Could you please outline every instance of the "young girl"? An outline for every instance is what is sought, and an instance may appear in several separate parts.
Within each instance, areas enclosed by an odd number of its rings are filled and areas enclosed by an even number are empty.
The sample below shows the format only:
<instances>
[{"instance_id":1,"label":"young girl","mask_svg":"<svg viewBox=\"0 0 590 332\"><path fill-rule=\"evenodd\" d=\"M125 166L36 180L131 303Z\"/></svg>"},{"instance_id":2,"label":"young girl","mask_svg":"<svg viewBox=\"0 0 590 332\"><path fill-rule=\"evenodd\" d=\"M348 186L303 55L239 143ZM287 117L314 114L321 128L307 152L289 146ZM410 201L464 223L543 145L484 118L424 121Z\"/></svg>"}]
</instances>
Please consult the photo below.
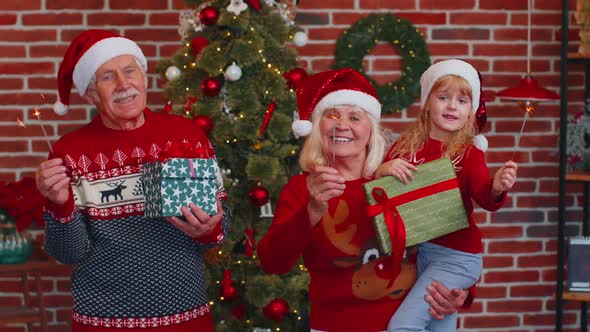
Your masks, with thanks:
<instances>
[{"instance_id":1,"label":"young girl","mask_svg":"<svg viewBox=\"0 0 590 332\"><path fill-rule=\"evenodd\" d=\"M517 164L509 160L491 179L484 158L483 151L475 147L475 135L477 131L475 114L480 106L481 85L478 73L469 63L459 60L445 60L437 63L428 68L421 77L421 111L415 124L405 132L389 151L384 164L377 171L376 176L394 175L406 184L413 179L413 171L418 170L420 164L444 157L452 160L456 171L462 198L471 226L418 245L418 279L406 298L389 322L388 331L456 331L456 313L441 320L433 319L429 313L429 306L425 299L432 281L439 281L448 288L469 288L476 283L482 271L482 236L473 218L473 201L488 211L495 211L505 203L506 193L515 184Z\"/></svg>"}]
</instances>

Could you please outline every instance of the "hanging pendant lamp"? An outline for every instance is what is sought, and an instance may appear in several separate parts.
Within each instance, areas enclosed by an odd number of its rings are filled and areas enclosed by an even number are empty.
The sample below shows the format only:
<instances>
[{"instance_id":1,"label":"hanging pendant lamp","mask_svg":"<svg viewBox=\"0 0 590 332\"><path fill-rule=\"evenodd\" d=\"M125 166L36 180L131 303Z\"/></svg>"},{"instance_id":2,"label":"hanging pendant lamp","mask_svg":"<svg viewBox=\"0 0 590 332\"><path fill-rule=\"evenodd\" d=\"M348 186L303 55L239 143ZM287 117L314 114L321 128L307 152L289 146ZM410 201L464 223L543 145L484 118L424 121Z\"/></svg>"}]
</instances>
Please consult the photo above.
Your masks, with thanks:
<instances>
[{"instance_id":1,"label":"hanging pendant lamp","mask_svg":"<svg viewBox=\"0 0 590 332\"><path fill-rule=\"evenodd\" d=\"M529 74L528 74L523 78L521 79L518 86L505 89L497 93L497 96L502 99L516 101L524 101L537 102L544 101L557 100L561 97L556 93L539 86L538 81Z\"/></svg>"},{"instance_id":2,"label":"hanging pendant lamp","mask_svg":"<svg viewBox=\"0 0 590 332\"><path fill-rule=\"evenodd\" d=\"M528 20L527 43L527 74L520 81L518 86L505 89L498 92L496 96L502 99L516 101L520 102L528 113L533 111L537 102L546 101L557 100L561 97L558 94L546 89L539 85L537 80L531 76L531 11L532 11L531 0L528 0Z\"/></svg>"}]
</instances>

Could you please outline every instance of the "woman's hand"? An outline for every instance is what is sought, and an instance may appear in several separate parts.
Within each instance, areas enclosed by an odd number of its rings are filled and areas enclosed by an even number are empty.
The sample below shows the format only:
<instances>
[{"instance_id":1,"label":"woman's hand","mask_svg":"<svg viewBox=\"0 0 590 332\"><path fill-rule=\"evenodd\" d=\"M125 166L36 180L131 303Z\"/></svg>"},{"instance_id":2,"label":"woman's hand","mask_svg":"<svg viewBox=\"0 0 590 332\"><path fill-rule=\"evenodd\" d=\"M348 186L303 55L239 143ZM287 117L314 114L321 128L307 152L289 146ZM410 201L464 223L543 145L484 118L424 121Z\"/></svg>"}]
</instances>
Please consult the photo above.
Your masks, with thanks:
<instances>
[{"instance_id":1,"label":"woman's hand","mask_svg":"<svg viewBox=\"0 0 590 332\"><path fill-rule=\"evenodd\" d=\"M217 214L210 216L193 203L189 203L189 207L181 207L180 210L186 220L186 222L176 217L167 217L168 221L187 236L194 239L209 234L223 218L224 211L218 198L217 205Z\"/></svg>"},{"instance_id":2,"label":"woman's hand","mask_svg":"<svg viewBox=\"0 0 590 332\"><path fill-rule=\"evenodd\" d=\"M394 176L396 177L405 184L407 184L413 179L414 175L412 171L418 171L417 167L410 163L400 158L397 158L381 164L375 173L375 177L378 178L385 176Z\"/></svg>"},{"instance_id":3,"label":"woman's hand","mask_svg":"<svg viewBox=\"0 0 590 332\"><path fill-rule=\"evenodd\" d=\"M510 190L513 186L517 178L517 170L518 166L514 161L509 161L501 168L495 173L492 185L492 194L497 198L502 195L503 192Z\"/></svg>"},{"instance_id":4,"label":"woman's hand","mask_svg":"<svg viewBox=\"0 0 590 332\"><path fill-rule=\"evenodd\" d=\"M317 224L328 208L328 201L332 198L342 195L346 186L345 184L345 180L335 168L324 166L315 166L310 172L307 177L307 189L310 196L308 206L308 212L312 226L318 225Z\"/></svg>"},{"instance_id":5,"label":"woman's hand","mask_svg":"<svg viewBox=\"0 0 590 332\"><path fill-rule=\"evenodd\" d=\"M467 298L469 291L464 289L454 289L450 290L442 284L434 280L427 288L428 294L425 295L425 299L430 305L429 314L437 320L442 320L446 316L455 312L462 306Z\"/></svg>"}]
</instances>

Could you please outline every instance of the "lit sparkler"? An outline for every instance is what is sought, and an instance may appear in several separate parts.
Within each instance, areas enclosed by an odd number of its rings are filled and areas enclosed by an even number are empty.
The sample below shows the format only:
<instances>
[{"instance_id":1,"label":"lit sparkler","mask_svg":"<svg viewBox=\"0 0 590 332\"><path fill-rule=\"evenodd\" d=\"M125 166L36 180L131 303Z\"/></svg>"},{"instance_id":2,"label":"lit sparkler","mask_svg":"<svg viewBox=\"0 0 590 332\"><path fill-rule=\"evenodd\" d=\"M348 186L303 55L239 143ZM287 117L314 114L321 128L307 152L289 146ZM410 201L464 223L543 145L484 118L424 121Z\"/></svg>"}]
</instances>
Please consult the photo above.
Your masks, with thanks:
<instances>
[{"instance_id":1,"label":"lit sparkler","mask_svg":"<svg viewBox=\"0 0 590 332\"><path fill-rule=\"evenodd\" d=\"M53 152L49 137L46 130L44 125L41 119L40 112L36 107L35 107L33 111L33 115L39 120L41 129L43 133L50 152L53 154Z\"/></svg>"}]
</instances>

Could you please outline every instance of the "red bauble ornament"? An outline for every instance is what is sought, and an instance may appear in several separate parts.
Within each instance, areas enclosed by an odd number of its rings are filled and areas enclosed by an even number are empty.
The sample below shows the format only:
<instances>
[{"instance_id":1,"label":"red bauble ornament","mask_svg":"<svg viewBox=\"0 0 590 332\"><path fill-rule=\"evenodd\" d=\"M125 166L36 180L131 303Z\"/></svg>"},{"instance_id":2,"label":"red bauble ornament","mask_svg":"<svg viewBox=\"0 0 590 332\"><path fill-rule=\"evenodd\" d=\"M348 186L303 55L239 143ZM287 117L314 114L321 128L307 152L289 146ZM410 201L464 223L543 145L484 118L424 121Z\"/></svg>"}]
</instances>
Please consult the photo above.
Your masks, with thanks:
<instances>
[{"instance_id":1,"label":"red bauble ornament","mask_svg":"<svg viewBox=\"0 0 590 332\"><path fill-rule=\"evenodd\" d=\"M196 124L198 126L204 131L206 135L209 135L212 130L214 127L214 123L212 119L209 116L205 115L198 115L193 118L193 120Z\"/></svg>"},{"instance_id":2,"label":"red bauble ornament","mask_svg":"<svg viewBox=\"0 0 590 332\"><path fill-rule=\"evenodd\" d=\"M164 107L163 111L167 114L171 113L172 109L172 102L170 101L168 101Z\"/></svg>"},{"instance_id":3,"label":"red bauble ornament","mask_svg":"<svg viewBox=\"0 0 590 332\"><path fill-rule=\"evenodd\" d=\"M280 324L285 315L289 314L289 304L285 300L280 298L276 298L266 305L263 309L264 316Z\"/></svg>"},{"instance_id":4,"label":"red bauble ornament","mask_svg":"<svg viewBox=\"0 0 590 332\"><path fill-rule=\"evenodd\" d=\"M221 90L222 84L218 79L212 77L205 79L201 84L201 89L203 93L207 96L212 97L217 96Z\"/></svg>"},{"instance_id":5,"label":"red bauble ornament","mask_svg":"<svg viewBox=\"0 0 590 332\"><path fill-rule=\"evenodd\" d=\"M202 49L208 46L209 42L205 37L201 36L197 36L192 39L191 44L191 48L193 53L195 57L200 53Z\"/></svg>"},{"instance_id":6,"label":"red bauble ornament","mask_svg":"<svg viewBox=\"0 0 590 332\"><path fill-rule=\"evenodd\" d=\"M222 296L226 301L230 301L230 302L238 298L238 291L236 287L232 284L230 285L222 286L220 290L220 296Z\"/></svg>"},{"instance_id":7,"label":"red bauble ornament","mask_svg":"<svg viewBox=\"0 0 590 332\"><path fill-rule=\"evenodd\" d=\"M223 271L223 278L220 283L221 285L220 292L220 296L224 298L224 300L231 301L232 301L238 298L238 291L233 282L231 279L231 270L227 269Z\"/></svg>"},{"instance_id":8,"label":"red bauble ornament","mask_svg":"<svg viewBox=\"0 0 590 332\"><path fill-rule=\"evenodd\" d=\"M296 89L298 84L301 80L307 76L307 72L304 69L300 68L295 68L291 70L286 72L283 75L286 80L289 87L293 89Z\"/></svg>"},{"instance_id":9,"label":"red bauble ornament","mask_svg":"<svg viewBox=\"0 0 590 332\"><path fill-rule=\"evenodd\" d=\"M259 185L255 186L248 194L251 201L254 205L259 207L264 205L269 201L270 197L269 191L264 187L259 184Z\"/></svg>"},{"instance_id":10,"label":"red bauble ornament","mask_svg":"<svg viewBox=\"0 0 590 332\"><path fill-rule=\"evenodd\" d=\"M216 7L212 6L206 6L200 11L199 16L200 22L207 26L208 26L216 24L217 21L219 17L219 11Z\"/></svg>"}]
</instances>

